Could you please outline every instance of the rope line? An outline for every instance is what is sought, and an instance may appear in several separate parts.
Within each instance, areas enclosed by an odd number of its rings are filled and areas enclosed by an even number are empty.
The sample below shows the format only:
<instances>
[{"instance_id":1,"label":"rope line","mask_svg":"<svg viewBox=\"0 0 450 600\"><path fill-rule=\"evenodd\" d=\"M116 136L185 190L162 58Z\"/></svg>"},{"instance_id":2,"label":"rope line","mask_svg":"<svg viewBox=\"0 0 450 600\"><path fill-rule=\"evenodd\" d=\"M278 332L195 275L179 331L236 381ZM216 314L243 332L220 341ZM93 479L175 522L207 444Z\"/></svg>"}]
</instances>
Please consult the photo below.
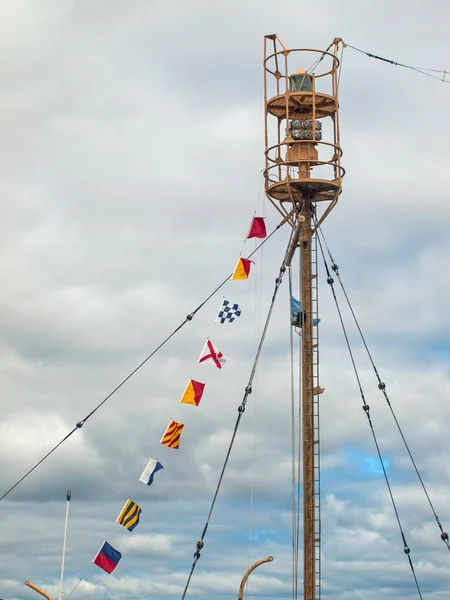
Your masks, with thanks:
<instances>
[{"instance_id":1,"label":"rope line","mask_svg":"<svg viewBox=\"0 0 450 600\"><path fill-rule=\"evenodd\" d=\"M449 71L445 70L433 69L428 69L415 67L379 56L356 47L350 44L343 42L344 47L348 47L363 54L367 56L390 64L396 66L409 69L419 73L426 76L439 80L444 83L450 83L450 80L445 79ZM433 73L438 73L442 76L433 75Z\"/></svg>"},{"instance_id":2,"label":"rope line","mask_svg":"<svg viewBox=\"0 0 450 600\"><path fill-rule=\"evenodd\" d=\"M319 236L317 236L321 253L322 255L327 276L327 282L330 286L341 324L346 343L360 391L362 402L362 407L367 417L377 452L384 476L386 484L399 528L401 537L403 542L403 550L407 557L417 590L420 599L422 600L422 596L412 560L410 554L410 549L407 543L396 504L394 498L382 455L379 446L375 431L370 414L370 408L365 399L350 343L334 288L334 281L330 273L323 249L321 241Z\"/></svg>"},{"instance_id":3,"label":"rope line","mask_svg":"<svg viewBox=\"0 0 450 600\"><path fill-rule=\"evenodd\" d=\"M386 389L386 385L380 376L355 313L339 273L339 267L336 263L326 242L323 232L319 226L319 231L328 253L331 263L331 267L336 275L349 308L368 356L378 382L378 388L383 394L399 432L414 469L427 499L437 524L441 533L440 536L450 552L450 546L448 533L444 530L427 490L424 482L415 461L396 415L393 408Z\"/></svg>"},{"instance_id":4,"label":"rope line","mask_svg":"<svg viewBox=\"0 0 450 600\"><path fill-rule=\"evenodd\" d=\"M193 556L194 558L181 599L184 600L186 596L197 563L201 556L201 552L204 546L204 541L212 514L221 486L238 430L243 415L245 411L249 395L252 393L252 384L263 346L274 307L277 294L282 281L283 276L286 270L286 255L285 255L277 277L275 281L275 286L271 302L259 343L251 371L244 393L242 401L238 408L238 414L230 442L224 461L213 498L201 536L196 545L196 550ZM296 231L292 230L286 252L288 252L294 232Z\"/></svg>"},{"instance_id":5,"label":"rope line","mask_svg":"<svg viewBox=\"0 0 450 600\"><path fill-rule=\"evenodd\" d=\"M0 501L6 497L52 454L78 430L82 428L88 419L94 415L128 380L132 377L183 327L194 318L194 317L201 309L228 281L233 276L230 274L189 314L185 317L184 321L173 330L143 361L108 394L89 414L78 422L73 429L30 469L12 486L0 497ZM255 249L252 253L249 254L249 258L255 254L272 236L282 225L278 225Z\"/></svg>"}]
</instances>

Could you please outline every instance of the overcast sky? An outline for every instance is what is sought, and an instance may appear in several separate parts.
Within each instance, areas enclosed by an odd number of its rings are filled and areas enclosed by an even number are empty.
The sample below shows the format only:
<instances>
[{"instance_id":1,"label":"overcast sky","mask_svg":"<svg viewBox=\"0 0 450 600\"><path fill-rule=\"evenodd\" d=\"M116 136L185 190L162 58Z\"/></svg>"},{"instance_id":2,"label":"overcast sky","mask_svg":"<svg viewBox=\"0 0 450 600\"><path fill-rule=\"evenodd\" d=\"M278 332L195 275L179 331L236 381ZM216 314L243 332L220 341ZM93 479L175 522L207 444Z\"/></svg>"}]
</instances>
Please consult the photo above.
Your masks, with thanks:
<instances>
[{"instance_id":1,"label":"overcast sky","mask_svg":"<svg viewBox=\"0 0 450 600\"><path fill-rule=\"evenodd\" d=\"M325 49L336 37L365 50L416 67L450 69L448 27L450 8L444 1L299 1L131 0L0 0L0 191L2 202L0 225L0 369L2 382L0 432L0 496L7 490L151 352L230 273L239 255L252 214L265 215L269 232L278 224L278 213L263 196L263 35L277 32L286 46ZM66 598L82 576L73 599L123 600L180 598L226 452L289 233L284 227L256 255L250 280L228 283L168 344L56 452L0 503L0 596L6 600L37 598L23 583L28 579L58 597L66 490L72 488L65 579ZM450 391L449 158L449 85L369 58L348 48L344 52L340 86L342 162L347 172L340 200L323 229L398 417L443 526L450 530L450 455L447 430ZM248 564L271 554L275 560L252 574L248 594L270 600L291 595L289 302L287 279L282 285L260 365L188 597L235 597ZM409 599L417 596L325 276L320 272L321 385L327 389L321 398L323 598L337 600ZM450 557L343 303L363 384L424 600L448 598ZM115 572L108 576L91 562L105 538L124 555ZM196 363L207 336L229 359L221 373ZM131 534L114 521L128 497L142 506L141 523ZM227 327L213 323L223 295L243 306L242 318ZM208 382L199 408L177 403L190 377ZM178 452L158 444L171 417L185 424ZM165 466L149 489L137 480L151 454ZM248 240L243 255L256 247Z\"/></svg>"}]
</instances>

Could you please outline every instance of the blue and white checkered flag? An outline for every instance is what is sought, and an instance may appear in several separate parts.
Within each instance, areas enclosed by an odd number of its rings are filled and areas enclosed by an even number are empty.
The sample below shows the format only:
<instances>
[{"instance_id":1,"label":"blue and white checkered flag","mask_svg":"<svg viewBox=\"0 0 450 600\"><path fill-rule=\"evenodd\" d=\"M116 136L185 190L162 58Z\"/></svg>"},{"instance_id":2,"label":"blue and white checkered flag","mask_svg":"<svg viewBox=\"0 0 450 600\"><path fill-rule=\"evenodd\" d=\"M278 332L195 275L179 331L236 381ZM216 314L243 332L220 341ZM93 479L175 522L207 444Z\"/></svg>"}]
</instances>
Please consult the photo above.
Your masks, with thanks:
<instances>
[{"instance_id":1,"label":"blue and white checkered flag","mask_svg":"<svg viewBox=\"0 0 450 600\"><path fill-rule=\"evenodd\" d=\"M223 302L221 306L218 314L215 321L221 323L221 324L226 323L232 323L235 319L241 315L241 309L239 305L231 303L227 300L223 300Z\"/></svg>"}]
</instances>

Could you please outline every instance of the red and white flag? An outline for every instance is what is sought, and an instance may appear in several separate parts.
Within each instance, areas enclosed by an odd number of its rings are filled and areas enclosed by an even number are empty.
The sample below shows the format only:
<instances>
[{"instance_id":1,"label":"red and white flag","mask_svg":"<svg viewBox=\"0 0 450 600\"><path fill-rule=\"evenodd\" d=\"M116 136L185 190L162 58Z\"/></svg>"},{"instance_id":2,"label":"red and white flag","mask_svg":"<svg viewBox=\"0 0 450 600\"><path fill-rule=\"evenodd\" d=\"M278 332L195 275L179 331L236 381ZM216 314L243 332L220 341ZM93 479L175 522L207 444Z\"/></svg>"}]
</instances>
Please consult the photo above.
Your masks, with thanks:
<instances>
[{"instance_id":1,"label":"red and white flag","mask_svg":"<svg viewBox=\"0 0 450 600\"><path fill-rule=\"evenodd\" d=\"M214 364L217 368L222 369L222 365L227 361L223 356L223 355L212 343L208 338L197 363L205 363Z\"/></svg>"}]
</instances>

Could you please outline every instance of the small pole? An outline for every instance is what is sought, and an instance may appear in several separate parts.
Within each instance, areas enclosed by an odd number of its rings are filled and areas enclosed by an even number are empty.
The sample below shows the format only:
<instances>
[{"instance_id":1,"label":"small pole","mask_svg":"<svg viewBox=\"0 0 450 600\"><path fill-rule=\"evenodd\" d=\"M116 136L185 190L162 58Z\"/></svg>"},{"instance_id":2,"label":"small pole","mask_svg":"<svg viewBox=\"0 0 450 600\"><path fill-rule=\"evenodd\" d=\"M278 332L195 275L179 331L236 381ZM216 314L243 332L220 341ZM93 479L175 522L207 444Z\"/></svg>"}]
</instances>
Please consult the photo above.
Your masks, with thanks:
<instances>
[{"instance_id":1,"label":"small pole","mask_svg":"<svg viewBox=\"0 0 450 600\"><path fill-rule=\"evenodd\" d=\"M71 498L71 490L68 488L66 497L67 499L66 509L65 526L64 531L63 550L62 559L61 576L60 585L59 600L62 600L63 594L63 583L64 575L65 557L66 549L67 535L68 523L69 505Z\"/></svg>"}]
</instances>

